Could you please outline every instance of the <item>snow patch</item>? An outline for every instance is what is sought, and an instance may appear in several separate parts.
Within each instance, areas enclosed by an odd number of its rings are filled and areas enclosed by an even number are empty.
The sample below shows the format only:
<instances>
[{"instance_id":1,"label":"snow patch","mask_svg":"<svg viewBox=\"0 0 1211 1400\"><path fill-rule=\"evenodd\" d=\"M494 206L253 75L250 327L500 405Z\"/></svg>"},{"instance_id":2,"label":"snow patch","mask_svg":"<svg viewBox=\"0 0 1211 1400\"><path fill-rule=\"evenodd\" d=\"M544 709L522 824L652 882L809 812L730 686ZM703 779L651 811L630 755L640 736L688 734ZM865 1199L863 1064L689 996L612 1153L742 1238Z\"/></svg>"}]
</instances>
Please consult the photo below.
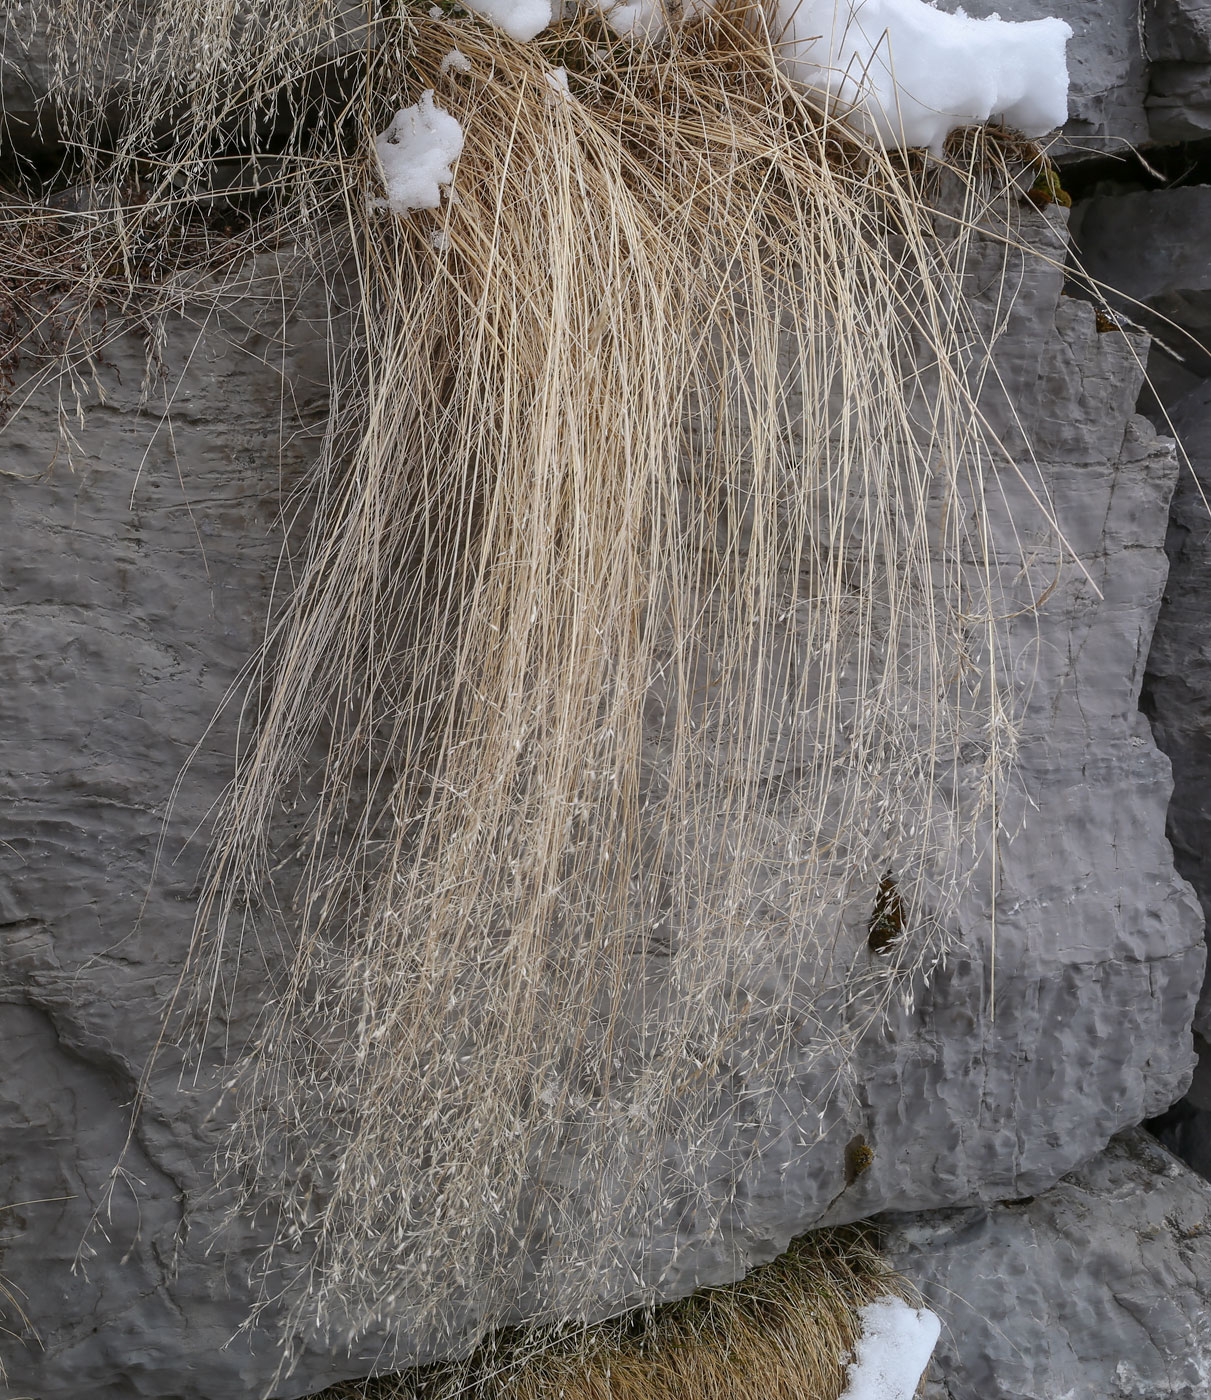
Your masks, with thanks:
<instances>
[{"instance_id":1,"label":"snow patch","mask_svg":"<svg viewBox=\"0 0 1211 1400\"><path fill-rule=\"evenodd\" d=\"M840 1400L912 1400L940 1334L940 1319L928 1309L913 1309L896 1296L884 1296L859 1310L863 1331L855 1347L855 1359L848 1369L848 1382Z\"/></svg>"},{"instance_id":2,"label":"snow patch","mask_svg":"<svg viewBox=\"0 0 1211 1400\"><path fill-rule=\"evenodd\" d=\"M466 9L486 19L510 37L519 41L529 41L551 24L553 16L551 0L460 0Z\"/></svg>"},{"instance_id":3,"label":"snow patch","mask_svg":"<svg viewBox=\"0 0 1211 1400\"><path fill-rule=\"evenodd\" d=\"M563 67L556 67L547 71L545 75L546 84L550 90L547 95L548 102L555 104L570 103L574 101L569 85L567 70Z\"/></svg>"},{"instance_id":4,"label":"snow patch","mask_svg":"<svg viewBox=\"0 0 1211 1400\"><path fill-rule=\"evenodd\" d=\"M779 0L775 30L782 66L792 79L827 96L829 108L890 147L926 146L938 154L948 133L958 127L997 119L1031 137L1042 136L1067 121L1068 76L1065 48L1073 30L1058 17L1016 22L941 12L923 0Z\"/></svg>"},{"instance_id":5,"label":"snow patch","mask_svg":"<svg viewBox=\"0 0 1211 1400\"><path fill-rule=\"evenodd\" d=\"M620 36L654 40L664 33L668 26L663 5L660 0L594 0L609 27Z\"/></svg>"},{"instance_id":6,"label":"snow patch","mask_svg":"<svg viewBox=\"0 0 1211 1400\"><path fill-rule=\"evenodd\" d=\"M1031 137L1044 135L1067 121L1068 77L1065 49L1072 28L1059 18L1018 21L972 18L960 9L951 15L922 0L774 0L771 23L782 67L793 80L825 97L830 110L889 147L927 146L938 154L952 129L997 119ZM659 39L669 25L663 0L593 0L614 32L640 40ZM689 0L677 12L682 23L709 11L712 0Z\"/></svg>"},{"instance_id":7,"label":"snow patch","mask_svg":"<svg viewBox=\"0 0 1211 1400\"><path fill-rule=\"evenodd\" d=\"M666 33L670 23L664 0L588 0L599 9L608 26L619 36L651 41ZM713 0L685 0L677 9L677 23L684 23L707 14L713 7Z\"/></svg>"},{"instance_id":8,"label":"snow patch","mask_svg":"<svg viewBox=\"0 0 1211 1400\"><path fill-rule=\"evenodd\" d=\"M376 207L387 207L397 214L417 209L436 209L440 203L440 186L452 184L453 176L452 165L462 151L464 137L461 127L455 118L435 105L433 89L422 94L417 104L399 111L388 128L375 139L387 197L375 201Z\"/></svg>"},{"instance_id":9,"label":"snow patch","mask_svg":"<svg viewBox=\"0 0 1211 1400\"><path fill-rule=\"evenodd\" d=\"M924 146L939 154L948 134L958 127L996 120L1037 138L1062 125L1067 120L1068 82L1066 46L1073 30L1059 18L1016 21L971 18L961 8L951 15L922 0L773 0L772 23L781 66L794 82L821 94L830 111L890 148ZM484 18L518 41L529 41L565 11L563 0L463 0L466 9ZM611 30L639 41L659 39L670 23L664 0L586 0L597 7ZM681 23L707 13L713 0L684 0L677 13ZM442 60L442 72L466 70L464 57L455 49ZM406 207L436 207L436 196L429 202Z\"/></svg>"},{"instance_id":10,"label":"snow patch","mask_svg":"<svg viewBox=\"0 0 1211 1400\"><path fill-rule=\"evenodd\" d=\"M471 70L471 63L468 57L455 47L443 56L439 65L440 72L444 75L452 71L468 74Z\"/></svg>"}]
</instances>

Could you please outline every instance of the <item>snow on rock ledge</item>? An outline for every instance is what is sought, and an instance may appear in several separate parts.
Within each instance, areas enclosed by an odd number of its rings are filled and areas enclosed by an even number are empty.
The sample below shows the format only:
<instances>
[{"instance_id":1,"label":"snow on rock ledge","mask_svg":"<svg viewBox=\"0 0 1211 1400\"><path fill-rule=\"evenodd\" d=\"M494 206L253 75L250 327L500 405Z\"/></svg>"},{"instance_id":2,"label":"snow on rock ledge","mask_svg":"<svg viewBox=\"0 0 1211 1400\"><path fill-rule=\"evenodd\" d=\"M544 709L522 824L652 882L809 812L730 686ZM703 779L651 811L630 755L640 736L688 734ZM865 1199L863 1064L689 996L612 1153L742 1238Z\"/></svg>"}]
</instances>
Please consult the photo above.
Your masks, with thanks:
<instances>
[{"instance_id":1,"label":"snow on rock ledge","mask_svg":"<svg viewBox=\"0 0 1211 1400\"><path fill-rule=\"evenodd\" d=\"M955 128L996 119L1032 137L1042 136L1067 121L1068 76L1065 49L1073 30L1058 17L1019 22L946 13L920 0L779 0L776 25L783 65L792 79L827 96L830 108L890 147L926 146L939 153L946 136Z\"/></svg>"},{"instance_id":2,"label":"snow on rock ledge","mask_svg":"<svg viewBox=\"0 0 1211 1400\"><path fill-rule=\"evenodd\" d=\"M940 1335L940 1318L928 1309L915 1310L898 1297L887 1295L861 1308L862 1333L855 1347L855 1359L849 1368L847 1385L840 1400L912 1400Z\"/></svg>"},{"instance_id":3,"label":"snow on rock ledge","mask_svg":"<svg viewBox=\"0 0 1211 1400\"><path fill-rule=\"evenodd\" d=\"M946 136L955 128L996 119L1035 138L1060 127L1068 118L1068 71L1065 50L1073 29L1059 18L1012 21L948 13L923 0L772 0L769 22L786 71L793 80L824 96L831 110L890 147L926 146L939 153ZM467 7L518 40L530 40L553 21L550 0L466 0ZM660 0L591 0L617 34L650 41L666 31L671 8ZM703 15L711 0L690 0L676 11L681 23Z\"/></svg>"}]
</instances>

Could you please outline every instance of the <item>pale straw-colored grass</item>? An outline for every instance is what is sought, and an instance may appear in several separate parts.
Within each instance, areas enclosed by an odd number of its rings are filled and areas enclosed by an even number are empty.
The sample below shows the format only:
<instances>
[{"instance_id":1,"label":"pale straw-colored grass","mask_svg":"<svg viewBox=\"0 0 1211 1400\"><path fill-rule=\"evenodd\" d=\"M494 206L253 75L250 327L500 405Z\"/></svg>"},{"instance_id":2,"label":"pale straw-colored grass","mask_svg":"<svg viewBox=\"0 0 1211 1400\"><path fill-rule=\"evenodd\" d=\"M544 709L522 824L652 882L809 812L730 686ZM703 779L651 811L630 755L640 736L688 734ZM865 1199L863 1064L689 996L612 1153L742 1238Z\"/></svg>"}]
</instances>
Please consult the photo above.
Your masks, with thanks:
<instances>
[{"instance_id":1,"label":"pale straw-colored grass","mask_svg":"<svg viewBox=\"0 0 1211 1400\"><path fill-rule=\"evenodd\" d=\"M984 490L999 456L974 401L989 358L963 279L973 232L991 224L1013 242L1009 173L988 136L957 143L949 169L883 153L830 121L784 79L759 10L730 7L652 47L630 48L587 17L522 46L465 17L288 5L163 4L108 106L78 77L103 67L101 6L60 3L61 105L76 122L81 179L119 193L88 224L95 265L115 269L158 221L195 209L231 152L254 217L243 250L291 241L329 283L351 330L337 361L329 431L304 497L309 529L253 681L237 774L216 824L196 944L182 986L204 1022L223 996L235 949L255 937L283 948L258 1028L231 1067L223 1166L245 1210L268 1209L277 1221L264 1298L288 1303L291 1329L433 1338L523 1312L567 1320L660 1294L652 1242L690 1219L698 1236L717 1229L750 1162L731 1139L736 1113L747 1115L752 1142L777 1118L780 1080L821 1058L842 1075L851 1039L946 952L964 883L989 848L1015 736ZM373 135L428 86L467 132L450 203L404 219L377 208ZM288 908L267 896L283 866L298 872ZM570 102L547 81L554 65L570 72ZM456 42L471 72L439 72ZM283 811L304 834L286 848Z\"/></svg>"},{"instance_id":2,"label":"pale straw-colored grass","mask_svg":"<svg viewBox=\"0 0 1211 1400\"><path fill-rule=\"evenodd\" d=\"M861 1330L859 1309L877 1298L895 1294L916 1307L920 1301L910 1287L890 1271L870 1236L855 1230L835 1230L804 1237L773 1263L757 1268L737 1284L702 1290L681 1302L586 1327L548 1332L521 1330L501 1334L464 1360L379 1379L335 1385L314 1400L838 1400L846 1384L846 1369Z\"/></svg>"}]
</instances>

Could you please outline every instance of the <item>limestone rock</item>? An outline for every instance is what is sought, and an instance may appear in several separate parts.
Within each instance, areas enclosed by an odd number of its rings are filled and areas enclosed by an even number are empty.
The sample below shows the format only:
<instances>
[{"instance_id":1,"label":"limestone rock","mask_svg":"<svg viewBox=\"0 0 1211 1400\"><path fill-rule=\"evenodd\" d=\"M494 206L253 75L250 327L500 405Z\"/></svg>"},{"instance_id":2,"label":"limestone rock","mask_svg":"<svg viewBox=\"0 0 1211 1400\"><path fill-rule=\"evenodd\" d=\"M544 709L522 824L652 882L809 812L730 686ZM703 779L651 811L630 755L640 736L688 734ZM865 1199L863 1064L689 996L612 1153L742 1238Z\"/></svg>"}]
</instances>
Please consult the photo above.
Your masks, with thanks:
<instances>
[{"instance_id":1,"label":"limestone rock","mask_svg":"<svg viewBox=\"0 0 1211 1400\"><path fill-rule=\"evenodd\" d=\"M1204 0L1152 0L1146 8L1145 33L1147 52L1152 64L1146 102L1150 139L1158 144L1200 140L1211 134L1211 6Z\"/></svg>"},{"instance_id":2,"label":"limestone rock","mask_svg":"<svg viewBox=\"0 0 1211 1400\"><path fill-rule=\"evenodd\" d=\"M1205 0L1149 0L1145 7L1145 34L1148 54L1154 62L1211 63L1211 5Z\"/></svg>"},{"instance_id":3,"label":"limestone rock","mask_svg":"<svg viewBox=\"0 0 1211 1400\"><path fill-rule=\"evenodd\" d=\"M1211 324L1211 265L1203 237L1211 211L1211 185L1194 184L1095 197L1082 201L1074 219L1073 232L1085 269L1126 297L1140 301L1192 332ZM1177 340L1174 347L1184 353L1196 353L1195 347Z\"/></svg>"},{"instance_id":4,"label":"limestone rock","mask_svg":"<svg viewBox=\"0 0 1211 1400\"><path fill-rule=\"evenodd\" d=\"M1073 234L1083 268L1107 288L1106 299L1117 312L1145 327L1156 339L1148 365L1150 392L1170 407L1211 372L1211 261L1207 258L1205 233L1211 213L1211 185L1196 184L1096 196L1080 202L1074 211Z\"/></svg>"},{"instance_id":5,"label":"limestone rock","mask_svg":"<svg viewBox=\"0 0 1211 1400\"><path fill-rule=\"evenodd\" d=\"M1140 1130L1117 1136L1105 1152L1043 1194L991 1207L885 1217L884 1245L893 1263L918 1285L943 1320L942 1335L924 1394L930 1400L1202 1400L1211 1392L1211 1186Z\"/></svg>"},{"instance_id":6,"label":"limestone rock","mask_svg":"<svg viewBox=\"0 0 1211 1400\"><path fill-rule=\"evenodd\" d=\"M0 1291L0 1351L12 1395L120 1399L258 1396L275 1367L271 1344L234 1335L248 1310L247 1255L206 1255L222 1202L204 1201L213 1136L205 1125L208 1098L178 1085L170 1053L132 1129L132 1103L188 945L195 910L198 852L188 841L229 778L234 713L207 729L261 635L282 540L277 525L283 483L295 480L309 450L305 433L284 445L278 407L302 430L327 404L325 329L298 306L288 347L279 342L273 313L249 298L199 331L179 321L165 349L167 379L143 406L139 401L146 360L141 336L130 334L107 348L95 382L52 382L12 419L0 441L2 524L0 759L0 1198L5 1278L14 1283L22 1312ZM74 414L74 391L83 397L71 456L59 443L58 413ZM163 822L173 783L197 745L173 817ZM108 1177L121 1160L122 1175L107 1198Z\"/></svg>"},{"instance_id":7,"label":"limestone rock","mask_svg":"<svg viewBox=\"0 0 1211 1400\"><path fill-rule=\"evenodd\" d=\"M1204 602L1211 584L1211 519L1206 502L1211 485L1211 383L1205 383L1174 406L1172 419L1189 456L1189 468L1181 473L1173 498L1167 542L1170 572L1152 644L1141 703L1151 722L1159 745L1173 760L1175 781L1168 817L1168 831L1178 869L1194 886L1206 913L1211 913L1211 625ZM1200 1062L1187 1096L1153 1126L1165 1143L1211 1180L1211 989L1205 988L1194 1022Z\"/></svg>"},{"instance_id":8,"label":"limestone rock","mask_svg":"<svg viewBox=\"0 0 1211 1400\"><path fill-rule=\"evenodd\" d=\"M1155 63L1151 68L1149 92L1146 101L1150 138L1153 143L1168 144L1205 140L1211 133L1211 62L1195 63Z\"/></svg>"},{"instance_id":9,"label":"limestone rock","mask_svg":"<svg viewBox=\"0 0 1211 1400\"><path fill-rule=\"evenodd\" d=\"M1197 891L1206 913L1211 917L1211 623L1204 601L1211 586L1211 523L1205 497L1211 486L1211 386L1210 382L1186 397L1173 411L1174 424L1188 453L1190 466L1180 474L1173 498L1167 542L1170 571L1148 661L1143 703L1161 747L1174 761L1174 790L1169 809L1169 833L1178 866ZM1211 1005L1202 1005L1195 1029L1211 1040Z\"/></svg>"},{"instance_id":10,"label":"limestone rock","mask_svg":"<svg viewBox=\"0 0 1211 1400\"><path fill-rule=\"evenodd\" d=\"M210 1192L210 1159L225 1109L207 1072L222 1073L222 1035L198 1078L181 1079L171 1046L155 1062L117 1181L108 1179L131 1130L131 1105L184 957L195 912L199 829L228 780L235 711L211 720L263 632L279 552L278 503L297 482L310 445L296 430L323 415L326 356L322 306L260 316L255 294L198 333L184 321L169 333L167 382L141 405L144 347L137 336L112 345L92 382L53 384L36 393L0 439L0 623L6 684L0 694L0 1003L7 1052L0 1076L0 1203L6 1203L3 1274L20 1288L31 1327L0 1343L12 1395L65 1400L251 1400L272 1386L280 1355L272 1307L252 1334L242 1333L267 1226L253 1219L219 1234L223 1202ZM960 952L842 1067L813 1059L773 1083L735 1073L718 1147L748 1164L720 1231L668 1205L633 1251L666 1298L737 1276L810 1226L894 1210L965 1206L1038 1192L1183 1091L1191 1068L1189 1026L1204 960L1200 915L1163 838L1170 774L1137 709L1139 683L1167 566L1162 545L1175 464L1171 447L1133 414L1140 346L1098 330L1090 306L1061 297L1062 223L1023 206L1023 236L1050 257L1003 264L990 243L972 270L978 316L998 330L996 361L1007 399L986 406L1020 450L993 490L1004 590L1010 601L1047 600L1011 623L1011 656L1030 697L997 866L979 870L963 910ZM350 1356L304 1338L297 1367L274 1393L299 1396L334 1379L417 1359L406 1318L394 1352L369 1335ZM238 1045L248 1036L258 1005L215 987L216 1025ZM633 1302L638 1284L623 1274L599 1279L602 1312ZM860 1134L875 1152L869 1169L847 1185L846 1146ZM253 992L272 976L274 948L246 947ZM73 461L55 457L64 403L80 446ZM750 1122L746 1106L758 1093L778 1098L779 1118ZM1037 509L1047 498L1076 558L1066 558ZM165 806L195 745L166 827ZM1025 531L1026 567L1011 530Z\"/></svg>"}]
</instances>

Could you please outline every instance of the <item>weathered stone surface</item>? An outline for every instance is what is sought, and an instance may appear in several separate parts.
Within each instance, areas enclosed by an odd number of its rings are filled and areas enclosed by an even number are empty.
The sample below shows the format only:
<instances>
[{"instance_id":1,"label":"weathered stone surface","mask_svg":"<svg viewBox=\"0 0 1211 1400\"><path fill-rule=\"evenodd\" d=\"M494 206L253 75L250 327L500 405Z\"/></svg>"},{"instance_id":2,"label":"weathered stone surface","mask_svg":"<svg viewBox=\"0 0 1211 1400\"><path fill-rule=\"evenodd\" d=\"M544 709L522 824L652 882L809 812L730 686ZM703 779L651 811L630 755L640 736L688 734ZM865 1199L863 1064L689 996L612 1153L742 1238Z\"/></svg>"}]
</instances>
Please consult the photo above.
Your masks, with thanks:
<instances>
[{"instance_id":1,"label":"weathered stone surface","mask_svg":"<svg viewBox=\"0 0 1211 1400\"><path fill-rule=\"evenodd\" d=\"M1211 185L1199 184L1094 197L1083 201L1074 215L1073 234L1086 270L1127 297L1134 298L1189 329L1207 325L1211 298L1211 272L1204 235L1211 213ZM1189 352L1192 347L1182 343L1178 348Z\"/></svg>"},{"instance_id":2,"label":"weathered stone surface","mask_svg":"<svg viewBox=\"0 0 1211 1400\"><path fill-rule=\"evenodd\" d=\"M1082 201L1074 212L1073 235L1085 271L1109 288L1105 298L1121 313L1145 326L1157 340L1149 364L1149 374L1156 396L1170 408L1211 370L1211 260L1207 255L1205 232L1211 219L1211 186L1200 184L1099 196Z\"/></svg>"},{"instance_id":3,"label":"weathered stone surface","mask_svg":"<svg viewBox=\"0 0 1211 1400\"><path fill-rule=\"evenodd\" d=\"M918 1284L943 1321L942 1336L924 1393L928 1400L1203 1400L1211 1391L1211 1187L1142 1131L1116 1136L1107 1151L1039 1196L993 1207L885 1217L885 1246L894 1264Z\"/></svg>"},{"instance_id":4,"label":"weathered stone surface","mask_svg":"<svg viewBox=\"0 0 1211 1400\"><path fill-rule=\"evenodd\" d=\"M166 348L168 380L141 410L142 338L127 336L106 351L98 376L105 401L86 380L79 450L70 462L58 445L57 412L74 413L72 386L53 382L9 424L0 442L4 580L0 600L0 1010L4 1051L0 1075L0 1273L17 1285L28 1328L5 1297L0 1350L14 1396L219 1399L260 1394L274 1365L271 1343L233 1336L248 1309L247 1256L207 1255L221 1203L204 1200L212 1138L203 1121L211 1096L178 1087L172 1054L163 1059L128 1148L132 1102L191 936L198 851L186 844L229 778L233 715L206 731L228 688L258 643L281 546L277 518L282 489L307 455L305 437L283 447L278 405L307 423L326 402L325 330L297 309L289 346L279 342L280 316L248 299L199 334L177 322ZM168 826L163 821L172 786L195 744L200 745ZM121 1159L123 1173L106 1199L107 1178Z\"/></svg>"},{"instance_id":5,"label":"weathered stone surface","mask_svg":"<svg viewBox=\"0 0 1211 1400\"><path fill-rule=\"evenodd\" d=\"M1150 0L1145 9L1146 22L1145 39L1151 65L1146 103L1150 140L1160 144L1202 140L1211 134L1211 6L1204 0Z\"/></svg>"},{"instance_id":6,"label":"weathered stone surface","mask_svg":"<svg viewBox=\"0 0 1211 1400\"><path fill-rule=\"evenodd\" d=\"M1141 703L1152 724L1158 744L1174 764L1174 790L1168 813L1168 831L1178 869L1192 884L1207 914L1211 916L1211 622L1206 603L1211 584L1211 514L1206 503L1211 486L1211 383L1205 383L1172 407L1172 419L1189 457L1189 468L1180 474L1173 498L1167 542L1170 570L1149 658ZM1211 1180L1211 989L1205 988L1195 1018L1195 1043L1201 1057L1188 1095L1155 1126L1165 1142L1195 1169Z\"/></svg>"},{"instance_id":7,"label":"weathered stone surface","mask_svg":"<svg viewBox=\"0 0 1211 1400\"><path fill-rule=\"evenodd\" d=\"M1090 306L1056 297L1058 286L1040 273L1031 272L997 356L1023 432L1044 459L1043 484L1063 530L1104 595L1100 602L1087 581L1062 572L1059 590L1071 633L1059 647L1050 640L1047 620L1036 639L1028 622L1018 636L1020 664L1033 675L1034 696L1022 735L1023 825L1003 847L997 904L996 1020L972 993L988 966L959 965L929 992L921 1012L939 1031L939 1049L947 1060L966 1038L960 1028L979 1004L981 1060L991 1075L978 1090L963 1055L926 1073L920 1092L883 1083L869 1095L894 1120L903 1117L905 1096L932 1117L931 1158L957 1199L976 1179L1002 1197L1040 1189L1042 1158L1085 1141L1073 1164L1094 1148L1079 1120L1085 1111L1069 1112L1085 1085L1106 1074L1116 1086L1107 1097L1122 1106L1136 1097L1130 1056L1119 1058L1113 1021L1136 976L1144 929L1170 907L1189 930L1189 893L1150 873L1128 898L1142 913L1110 933L1118 918L1094 891L1130 890L1136 880L1121 856L1133 842L1116 825L1147 792L1157 793L1149 824L1155 823L1168 776L1133 708L1165 566L1154 541L1137 554L1141 521L1163 512L1174 468L1167 445L1128 410L1139 384L1138 349L1118 334L1098 334ZM1062 1024L1065 1049L1054 1057L1027 1051L1022 1082L994 1084L993 1064L1013 1059L1037 1035L1047 1041ZM1026 482L1003 483L1013 514L1024 517ZM1030 351L1042 316L1054 325L1042 358ZM1081 778L1070 786L1058 776L1078 752ZM1100 982L1097 1012L1084 1002L1088 975ZM985 902L969 926L988 926L992 910ZM1017 1099L1018 1108L1002 1118L996 1106ZM1158 1103L1181 1081L1177 1077L1155 1095ZM1115 576L1129 554L1131 579ZM1099 873L1095 848L1112 864ZM1135 610L1146 599L1153 600L1143 616ZM967 1132L974 1121L992 1132ZM886 1081L902 1072L886 1064ZM1197 957L1185 971L1199 976ZM1044 941L1031 930L1048 928Z\"/></svg>"},{"instance_id":8,"label":"weathered stone surface","mask_svg":"<svg viewBox=\"0 0 1211 1400\"><path fill-rule=\"evenodd\" d=\"M271 1329L230 1341L248 1312L251 1265L266 1241L254 1221L215 1240L223 1203L208 1196L214 1094L206 1080L179 1082L171 1052L157 1062L115 1192L103 1191L127 1135L131 1102L183 958L193 919L198 851L185 845L228 779L233 716L207 728L226 690L259 639L278 550L281 391L308 416L323 411L324 336L298 314L229 340L216 325L199 340L182 325L169 338L171 429L138 405L142 346L128 340L109 352L104 401L86 384L75 471L53 458L60 408L54 389L34 398L3 438L0 529L5 687L0 692L0 998L8 1035L0 1096L0 1201L31 1202L8 1213L0 1269L25 1291L24 1305L45 1345L4 1343L12 1394L51 1400L249 1400L271 1383L279 1352ZM1101 1148L1113 1133L1165 1107L1183 1091L1192 1064L1188 1028L1205 956L1197 907L1174 871L1162 828L1170 778L1135 704L1166 565L1161 542L1175 464L1170 447L1130 413L1139 378L1135 349L1119 334L1098 334L1090 306L1060 297L1061 227L1024 208L1025 236L1052 256L1010 268L1014 308L997 311L999 255L986 248L981 315L1000 324L996 363L1039 466L1001 474L1000 567L1009 601L1048 595L1040 614L1014 620L1011 651L1019 678L1033 685L996 873L980 870L962 912L962 947L935 979L866 1039L845 1074L815 1058L776 1084L739 1083L721 1146L749 1162L723 1228L658 1214L635 1259L672 1297L776 1255L804 1227L885 1211L965 1205L1038 1192ZM412 1359L406 1321L398 1354L379 1354L377 1337L353 1358L311 1345L278 1393L299 1395L334 1378ZM1080 563L1062 562L1032 497L1045 493ZM256 1006L228 1003L222 987L215 1003L236 1044L247 1034ZM847 1186L844 1147L858 1133L875 1149L871 1168ZM153 873L166 800L192 746L200 746L186 774ZM776 1088L779 1119L749 1122L744 1102ZM600 1279L603 1311L634 1297L632 1279ZM287 415L286 484L307 454ZM87 1272L71 1273L84 1237ZM1027 568L1010 534L1025 533ZM988 403L1012 437L1008 412Z\"/></svg>"},{"instance_id":9,"label":"weathered stone surface","mask_svg":"<svg viewBox=\"0 0 1211 1400\"><path fill-rule=\"evenodd\" d=\"M1205 602L1211 589L1211 519L1206 497L1211 488L1211 384L1205 384L1175 406L1171 415L1189 458L1189 470L1181 471L1173 497L1167 543L1170 571L1148 660L1143 702L1159 744L1174 762L1174 790L1169 809L1169 835L1179 870L1191 882L1211 919L1211 619ZM1211 1040L1211 1004L1202 1003L1195 1029Z\"/></svg>"},{"instance_id":10,"label":"weathered stone surface","mask_svg":"<svg viewBox=\"0 0 1211 1400\"><path fill-rule=\"evenodd\" d=\"M1211 5L1205 0L1147 0L1144 6L1146 45L1149 56L1155 62L1205 63L1211 61Z\"/></svg>"},{"instance_id":11,"label":"weathered stone surface","mask_svg":"<svg viewBox=\"0 0 1211 1400\"><path fill-rule=\"evenodd\" d=\"M1154 63L1151 68L1149 90L1146 102L1150 140L1157 144L1169 144L1204 140L1211 135L1211 62L1195 63Z\"/></svg>"},{"instance_id":12,"label":"weathered stone surface","mask_svg":"<svg viewBox=\"0 0 1211 1400\"><path fill-rule=\"evenodd\" d=\"M1211 134L1211 5L1204 0L1151 0L1146 9L1146 45L1151 64L1148 95L1146 101L1150 139L1161 144L1202 140Z\"/></svg>"}]
</instances>

